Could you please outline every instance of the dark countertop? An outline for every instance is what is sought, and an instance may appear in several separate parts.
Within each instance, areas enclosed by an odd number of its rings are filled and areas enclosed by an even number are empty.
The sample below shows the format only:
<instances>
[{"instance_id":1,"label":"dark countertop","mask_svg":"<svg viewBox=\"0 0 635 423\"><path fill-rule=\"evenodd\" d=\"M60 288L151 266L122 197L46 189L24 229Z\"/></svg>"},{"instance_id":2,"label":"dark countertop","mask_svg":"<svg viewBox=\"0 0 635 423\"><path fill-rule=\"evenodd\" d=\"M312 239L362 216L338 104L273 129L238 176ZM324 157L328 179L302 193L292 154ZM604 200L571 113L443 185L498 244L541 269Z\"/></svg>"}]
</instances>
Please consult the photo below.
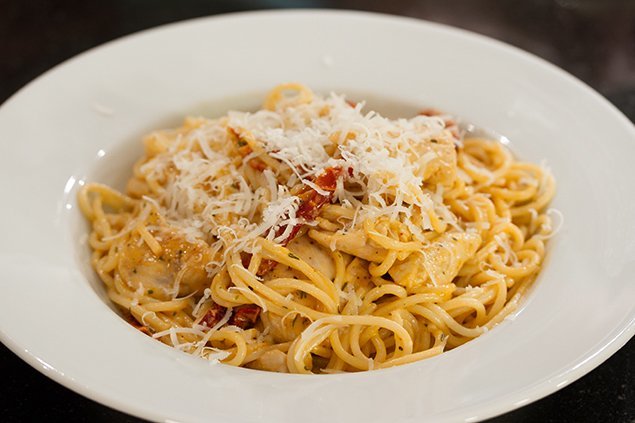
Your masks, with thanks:
<instances>
[{"instance_id":1,"label":"dark countertop","mask_svg":"<svg viewBox=\"0 0 635 423\"><path fill-rule=\"evenodd\" d=\"M245 1L197 0L177 1L163 0L117 0L93 2L79 0L25 1L0 0L0 104L28 82L53 66L87 49L127 34L166 23L196 17L243 10L285 7L322 7L369 10L415 17L449 24L497 38L540 56L577 76L605 96L635 122L635 0L455 0L439 1L394 0L387 2L364 0L331 1L309 0L292 1L278 0ZM541 400L491 420L495 423L512 422L635 422L635 339L631 339L623 348L592 372L565 388ZM0 414L2 422L45 421L136 422L140 420L102 406L59 385L30 367L2 345L0 349L0 371L4 378L0 391Z\"/></svg>"}]
</instances>

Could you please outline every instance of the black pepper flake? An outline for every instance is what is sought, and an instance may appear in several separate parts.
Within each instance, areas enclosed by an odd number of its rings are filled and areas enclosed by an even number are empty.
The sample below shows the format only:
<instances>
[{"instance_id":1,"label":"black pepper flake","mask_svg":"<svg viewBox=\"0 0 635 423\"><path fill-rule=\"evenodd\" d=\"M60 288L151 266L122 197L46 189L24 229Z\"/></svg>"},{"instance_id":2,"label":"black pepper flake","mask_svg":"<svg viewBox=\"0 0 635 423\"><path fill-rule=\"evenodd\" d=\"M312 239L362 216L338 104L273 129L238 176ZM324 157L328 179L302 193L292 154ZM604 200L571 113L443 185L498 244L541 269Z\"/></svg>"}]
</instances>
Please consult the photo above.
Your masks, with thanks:
<instances>
[{"instance_id":1,"label":"black pepper flake","mask_svg":"<svg viewBox=\"0 0 635 423\"><path fill-rule=\"evenodd\" d=\"M293 259L299 260L299 257L294 254L295 253L290 252L288 255L288 257L292 258Z\"/></svg>"}]
</instances>

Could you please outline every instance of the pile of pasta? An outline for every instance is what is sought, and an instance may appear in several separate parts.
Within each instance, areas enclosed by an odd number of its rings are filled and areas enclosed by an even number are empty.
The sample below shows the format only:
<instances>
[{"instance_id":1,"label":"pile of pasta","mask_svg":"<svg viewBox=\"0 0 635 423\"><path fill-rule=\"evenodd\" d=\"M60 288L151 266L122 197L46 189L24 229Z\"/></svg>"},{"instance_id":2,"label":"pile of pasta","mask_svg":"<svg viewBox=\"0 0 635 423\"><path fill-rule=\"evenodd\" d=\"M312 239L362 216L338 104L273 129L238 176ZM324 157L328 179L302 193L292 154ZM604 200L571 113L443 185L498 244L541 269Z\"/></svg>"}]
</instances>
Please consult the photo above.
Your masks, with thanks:
<instances>
[{"instance_id":1,"label":"pile of pasta","mask_svg":"<svg viewBox=\"0 0 635 423\"><path fill-rule=\"evenodd\" d=\"M260 110L251 113L231 111L219 119L187 118L181 128L153 132L144 139L145 155L136 163L124 193L99 183L86 183L79 193L78 203L92 227L89 238L93 266L111 297L131 324L146 334L176 348L212 361L270 371L300 373L335 373L385 368L435 356L480 336L513 312L540 270L545 253L545 241L554 232L547 207L555 192L554 179L545 167L516 160L504 145L494 140L465 138L453 118L428 109L411 118L388 119L338 95L319 96L301 84L282 84L271 91Z\"/></svg>"}]
</instances>

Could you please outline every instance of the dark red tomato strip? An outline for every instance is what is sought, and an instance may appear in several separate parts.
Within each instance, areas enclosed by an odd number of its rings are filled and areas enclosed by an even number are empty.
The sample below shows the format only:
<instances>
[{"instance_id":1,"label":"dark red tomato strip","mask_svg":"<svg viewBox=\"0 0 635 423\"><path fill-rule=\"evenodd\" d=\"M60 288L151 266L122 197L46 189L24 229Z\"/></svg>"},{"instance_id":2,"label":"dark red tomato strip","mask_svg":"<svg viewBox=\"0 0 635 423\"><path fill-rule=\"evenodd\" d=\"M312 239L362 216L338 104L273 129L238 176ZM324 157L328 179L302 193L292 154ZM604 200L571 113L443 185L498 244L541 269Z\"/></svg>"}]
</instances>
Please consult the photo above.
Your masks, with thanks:
<instances>
[{"instance_id":1,"label":"dark red tomato strip","mask_svg":"<svg viewBox=\"0 0 635 423\"><path fill-rule=\"evenodd\" d=\"M248 304L240 306L233 309L233 313L228 323L229 325L233 325L241 328L242 329L247 329L252 328L255 324L260 313L261 309L259 306L252 304Z\"/></svg>"},{"instance_id":2,"label":"dark red tomato strip","mask_svg":"<svg viewBox=\"0 0 635 423\"><path fill-rule=\"evenodd\" d=\"M226 312L226 308L213 302L211 307L206 313L200 322L200 324L206 326L210 328L214 327L224 316Z\"/></svg>"},{"instance_id":3,"label":"dark red tomato strip","mask_svg":"<svg viewBox=\"0 0 635 423\"><path fill-rule=\"evenodd\" d=\"M248 329L254 326L260 313L261 309L259 306L252 304L248 304L235 307L232 311L232 315L227 324L236 326L242 329ZM212 305L200 322L200 324L211 328L218 324L227 312L226 308L213 302Z\"/></svg>"},{"instance_id":4,"label":"dark red tomato strip","mask_svg":"<svg viewBox=\"0 0 635 423\"><path fill-rule=\"evenodd\" d=\"M296 216L302 218L307 221L314 221L319 215L320 211L323 206L331 202L337 183L338 178L344 173L343 169L339 167L331 167L326 169L323 173L314 178L313 182L322 190L327 191L327 195L320 194L314 189L305 185L302 190L298 195L300 202ZM257 272L257 276L262 276L275 268L278 263L272 260L264 259L261 263ZM289 235L281 244L285 246L295 238L303 226L302 224L297 224L292 229ZM277 234L278 236L285 232L287 225L278 229Z\"/></svg>"}]
</instances>

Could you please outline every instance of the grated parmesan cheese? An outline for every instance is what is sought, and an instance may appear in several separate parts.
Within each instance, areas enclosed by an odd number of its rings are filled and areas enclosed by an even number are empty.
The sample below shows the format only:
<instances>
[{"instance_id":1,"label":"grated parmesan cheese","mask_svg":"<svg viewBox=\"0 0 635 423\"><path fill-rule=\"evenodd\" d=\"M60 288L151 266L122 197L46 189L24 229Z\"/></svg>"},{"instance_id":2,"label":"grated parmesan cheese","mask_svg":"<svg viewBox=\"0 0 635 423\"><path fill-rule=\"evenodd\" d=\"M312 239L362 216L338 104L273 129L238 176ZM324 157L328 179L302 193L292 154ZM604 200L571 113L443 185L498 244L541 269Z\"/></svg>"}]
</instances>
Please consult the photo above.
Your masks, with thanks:
<instances>
[{"instance_id":1,"label":"grated parmesan cheese","mask_svg":"<svg viewBox=\"0 0 635 423\"><path fill-rule=\"evenodd\" d=\"M150 181L160 181L161 190L152 198L144 196L147 206L142 210L145 217L153 208L184 236L188 242L207 241L216 255L205 267L209 275L214 277L232 252L253 250L257 237L264 237L276 243L284 243L298 225L310 223L297 216L301 200L292 192L299 183L324 196L331 196L328 192L313 181L327 169L336 167L346 170L347 176L338 178L333 196L341 205L355 210L354 219L344 227L343 232L353 229L367 219L388 216L394 219L402 218L414 238L427 242L422 231L433 229L427 212L435 212L441 220L458 229L458 223L451 212L438 199L442 191L430 192L423 186L428 168L440 160L439 154L431 147L430 138L451 139L452 135L444 127L443 118L418 116L408 119L390 120L373 111L365 112L363 102L352 107L343 96L332 94L325 97L316 96L309 103L252 113L232 111L225 117L213 120L197 119L193 129L153 134L148 141L159 153L148 158L138 169ZM246 171L254 160L275 161L278 169L266 165L257 179ZM236 140L247 149L240 160L236 154ZM422 225L414 225L410 219L415 211L421 216ZM112 235L111 240L134 229L136 223L132 222L120 234Z\"/></svg>"}]
</instances>

